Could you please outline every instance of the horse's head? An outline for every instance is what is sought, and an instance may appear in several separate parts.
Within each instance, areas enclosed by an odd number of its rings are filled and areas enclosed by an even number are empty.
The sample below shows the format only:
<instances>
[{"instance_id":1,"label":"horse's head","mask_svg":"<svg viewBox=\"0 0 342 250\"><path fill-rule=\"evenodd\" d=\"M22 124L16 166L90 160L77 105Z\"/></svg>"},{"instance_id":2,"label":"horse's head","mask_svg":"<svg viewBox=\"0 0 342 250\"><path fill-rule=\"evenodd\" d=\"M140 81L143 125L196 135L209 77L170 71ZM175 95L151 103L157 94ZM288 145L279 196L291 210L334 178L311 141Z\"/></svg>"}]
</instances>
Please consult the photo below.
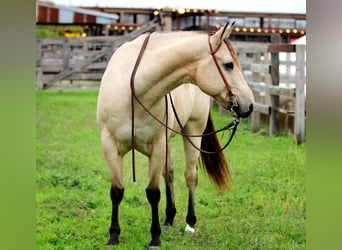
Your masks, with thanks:
<instances>
[{"instance_id":1,"label":"horse's head","mask_svg":"<svg viewBox=\"0 0 342 250\"><path fill-rule=\"evenodd\" d=\"M233 115L239 117L248 117L253 110L253 106L254 98L251 90L245 81L237 55L228 38L232 30L232 26L227 23L225 27L221 27L215 34L208 37L208 52L205 52L205 58L200 63L198 67L196 76L198 85L204 92L210 95L222 106L232 112Z\"/></svg>"}]
</instances>

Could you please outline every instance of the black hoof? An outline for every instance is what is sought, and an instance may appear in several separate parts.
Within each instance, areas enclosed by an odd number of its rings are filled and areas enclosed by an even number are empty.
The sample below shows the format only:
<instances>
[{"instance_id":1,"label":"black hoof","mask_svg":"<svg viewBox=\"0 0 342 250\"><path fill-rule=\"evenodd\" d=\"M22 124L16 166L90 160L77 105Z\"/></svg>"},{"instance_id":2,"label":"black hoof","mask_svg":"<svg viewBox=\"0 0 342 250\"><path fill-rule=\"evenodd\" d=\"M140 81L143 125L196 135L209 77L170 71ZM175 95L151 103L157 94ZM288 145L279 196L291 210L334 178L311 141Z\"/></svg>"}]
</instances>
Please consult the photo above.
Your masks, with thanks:
<instances>
[{"instance_id":1,"label":"black hoof","mask_svg":"<svg viewBox=\"0 0 342 250\"><path fill-rule=\"evenodd\" d=\"M149 245L147 249L150 250L156 250L160 249L160 245L158 246L153 246Z\"/></svg>"},{"instance_id":2,"label":"black hoof","mask_svg":"<svg viewBox=\"0 0 342 250\"><path fill-rule=\"evenodd\" d=\"M106 246L118 245L119 243L118 236L111 236L108 241L107 240Z\"/></svg>"},{"instance_id":3,"label":"black hoof","mask_svg":"<svg viewBox=\"0 0 342 250\"><path fill-rule=\"evenodd\" d=\"M157 249L161 246L161 242L159 238L160 237L156 237L152 239L149 245L148 249Z\"/></svg>"}]
</instances>

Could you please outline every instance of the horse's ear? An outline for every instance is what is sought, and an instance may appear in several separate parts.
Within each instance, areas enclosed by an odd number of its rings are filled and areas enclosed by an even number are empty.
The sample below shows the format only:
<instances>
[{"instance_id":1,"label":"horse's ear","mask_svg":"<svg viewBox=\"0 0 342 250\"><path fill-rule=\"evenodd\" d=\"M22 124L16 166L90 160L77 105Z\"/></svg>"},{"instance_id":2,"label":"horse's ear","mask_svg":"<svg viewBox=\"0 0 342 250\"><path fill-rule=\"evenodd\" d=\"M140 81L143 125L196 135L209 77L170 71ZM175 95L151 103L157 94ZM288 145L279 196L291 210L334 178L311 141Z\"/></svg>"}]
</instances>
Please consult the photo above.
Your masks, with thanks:
<instances>
[{"instance_id":1,"label":"horse's ear","mask_svg":"<svg viewBox=\"0 0 342 250\"><path fill-rule=\"evenodd\" d=\"M223 36L220 38L224 39L229 37L233 29L233 27L235 23L235 21L233 21L230 25L228 21L227 24L225 26Z\"/></svg>"},{"instance_id":2,"label":"horse's ear","mask_svg":"<svg viewBox=\"0 0 342 250\"><path fill-rule=\"evenodd\" d=\"M231 23L230 25L228 21L225 26L220 28L211 38L211 41L210 41L214 51L219 47L225 38L228 38L231 33L233 29L233 24L234 26L235 22L234 20L232 24Z\"/></svg>"}]
</instances>

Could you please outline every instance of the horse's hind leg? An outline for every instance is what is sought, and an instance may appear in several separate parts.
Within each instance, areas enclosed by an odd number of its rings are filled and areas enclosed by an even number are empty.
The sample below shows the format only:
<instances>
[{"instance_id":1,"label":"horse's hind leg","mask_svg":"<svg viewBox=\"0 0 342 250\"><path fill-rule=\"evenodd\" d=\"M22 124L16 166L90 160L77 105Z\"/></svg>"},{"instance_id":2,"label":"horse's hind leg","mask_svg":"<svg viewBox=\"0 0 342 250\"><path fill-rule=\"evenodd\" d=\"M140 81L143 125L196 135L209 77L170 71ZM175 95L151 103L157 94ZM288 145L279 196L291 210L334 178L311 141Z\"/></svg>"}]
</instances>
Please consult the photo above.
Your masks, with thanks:
<instances>
[{"instance_id":1,"label":"horse's hind leg","mask_svg":"<svg viewBox=\"0 0 342 250\"><path fill-rule=\"evenodd\" d=\"M110 195L112 203L112 212L111 223L109 231L110 237L106 245L115 245L119 243L119 236L121 231L119 223L119 206L122 200L124 194L124 190L121 179L122 179L122 156L119 155L118 151L113 138L111 134L104 128L101 132L101 136L102 144L103 149L105 158L109 167L110 172L111 182Z\"/></svg>"},{"instance_id":2,"label":"horse's hind leg","mask_svg":"<svg viewBox=\"0 0 342 250\"><path fill-rule=\"evenodd\" d=\"M195 225L197 220L196 218L194 206L194 201L195 191L197 184L198 179L197 174L197 164L199 156L199 151L196 149L184 138L184 147L185 151L186 163L185 177L188 190L188 209L186 219L187 224L185 230L186 232L195 233ZM192 142L200 148L201 138L191 138Z\"/></svg>"},{"instance_id":3,"label":"horse's hind leg","mask_svg":"<svg viewBox=\"0 0 342 250\"><path fill-rule=\"evenodd\" d=\"M174 178L173 171L173 164L171 160L170 153L170 148L168 148L168 162L167 169L164 169L163 176L164 176L166 191L166 208L165 213L166 211L166 217L165 221L163 225L163 229L167 229L168 227L173 225L174 218L176 214L176 211L174 199L174 191L173 182Z\"/></svg>"}]
</instances>

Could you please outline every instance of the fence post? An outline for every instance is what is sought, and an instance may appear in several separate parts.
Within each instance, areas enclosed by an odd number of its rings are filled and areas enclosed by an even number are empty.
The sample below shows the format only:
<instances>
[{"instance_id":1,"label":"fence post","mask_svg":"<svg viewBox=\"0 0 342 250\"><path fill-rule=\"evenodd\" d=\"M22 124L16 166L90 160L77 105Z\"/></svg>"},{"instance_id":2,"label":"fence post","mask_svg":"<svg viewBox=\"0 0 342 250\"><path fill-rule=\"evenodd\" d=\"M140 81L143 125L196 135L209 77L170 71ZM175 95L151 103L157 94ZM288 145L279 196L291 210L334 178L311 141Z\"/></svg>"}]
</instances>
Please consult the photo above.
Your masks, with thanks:
<instances>
[{"instance_id":1,"label":"fence post","mask_svg":"<svg viewBox=\"0 0 342 250\"><path fill-rule=\"evenodd\" d=\"M251 115L251 128L252 132L255 133L259 131L260 129L260 112L259 112L255 110ZM252 74L252 81L255 82L259 82L261 81L261 77L259 73L256 73L253 69ZM256 53L254 54L253 63L258 64L260 64L261 53ZM258 91L253 91L253 92L255 103L259 103L261 98L260 97L260 92Z\"/></svg>"},{"instance_id":2,"label":"fence post","mask_svg":"<svg viewBox=\"0 0 342 250\"><path fill-rule=\"evenodd\" d=\"M164 8L162 14L161 12L162 29L164 31L172 31L172 13L170 8Z\"/></svg>"},{"instance_id":3,"label":"fence post","mask_svg":"<svg viewBox=\"0 0 342 250\"><path fill-rule=\"evenodd\" d=\"M39 40L37 40L36 45L36 79L37 87L40 91L43 87L43 79L42 66L41 62L42 58L42 48L41 41Z\"/></svg>"},{"instance_id":4,"label":"fence post","mask_svg":"<svg viewBox=\"0 0 342 250\"><path fill-rule=\"evenodd\" d=\"M65 38L63 41L62 53L63 57L63 69L62 69L63 71L68 69L69 67L69 47L68 38Z\"/></svg>"},{"instance_id":5,"label":"fence post","mask_svg":"<svg viewBox=\"0 0 342 250\"><path fill-rule=\"evenodd\" d=\"M272 108L269 123L270 121L269 130L269 134L271 135L275 135L279 134L279 103L279 96L277 95L271 95L271 106ZM270 68L271 80L272 85L277 86L279 85L279 52L271 52L271 64ZM271 38L271 42L274 43L279 43L280 39L280 35L272 35Z\"/></svg>"},{"instance_id":6,"label":"fence post","mask_svg":"<svg viewBox=\"0 0 342 250\"><path fill-rule=\"evenodd\" d=\"M42 68L40 67L36 67L36 76L37 88L40 90L44 89L43 88L43 77Z\"/></svg>"},{"instance_id":7,"label":"fence post","mask_svg":"<svg viewBox=\"0 0 342 250\"><path fill-rule=\"evenodd\" d=\"M300 144L304 142L305 134L305 85L306 81L305 74L305 45L296 45L296 77L295 75L296 83L296 94L295 107L296 111L295 112L295 132L296 144Z\"/></svg>"},{"instance_id":8,"label":"fence post","mask_svg":"<svg viewBox=\"0 0 342 250\"><path fill-rule=\"evenodd\" d=\"M253 111L251 117L251 128L252 132L255 133L259 131L260 129L260 112L256 111ZM255 103L259 103L260 101L260 93L255 91L253 91Z\"/></svg>"}]
</instances>

